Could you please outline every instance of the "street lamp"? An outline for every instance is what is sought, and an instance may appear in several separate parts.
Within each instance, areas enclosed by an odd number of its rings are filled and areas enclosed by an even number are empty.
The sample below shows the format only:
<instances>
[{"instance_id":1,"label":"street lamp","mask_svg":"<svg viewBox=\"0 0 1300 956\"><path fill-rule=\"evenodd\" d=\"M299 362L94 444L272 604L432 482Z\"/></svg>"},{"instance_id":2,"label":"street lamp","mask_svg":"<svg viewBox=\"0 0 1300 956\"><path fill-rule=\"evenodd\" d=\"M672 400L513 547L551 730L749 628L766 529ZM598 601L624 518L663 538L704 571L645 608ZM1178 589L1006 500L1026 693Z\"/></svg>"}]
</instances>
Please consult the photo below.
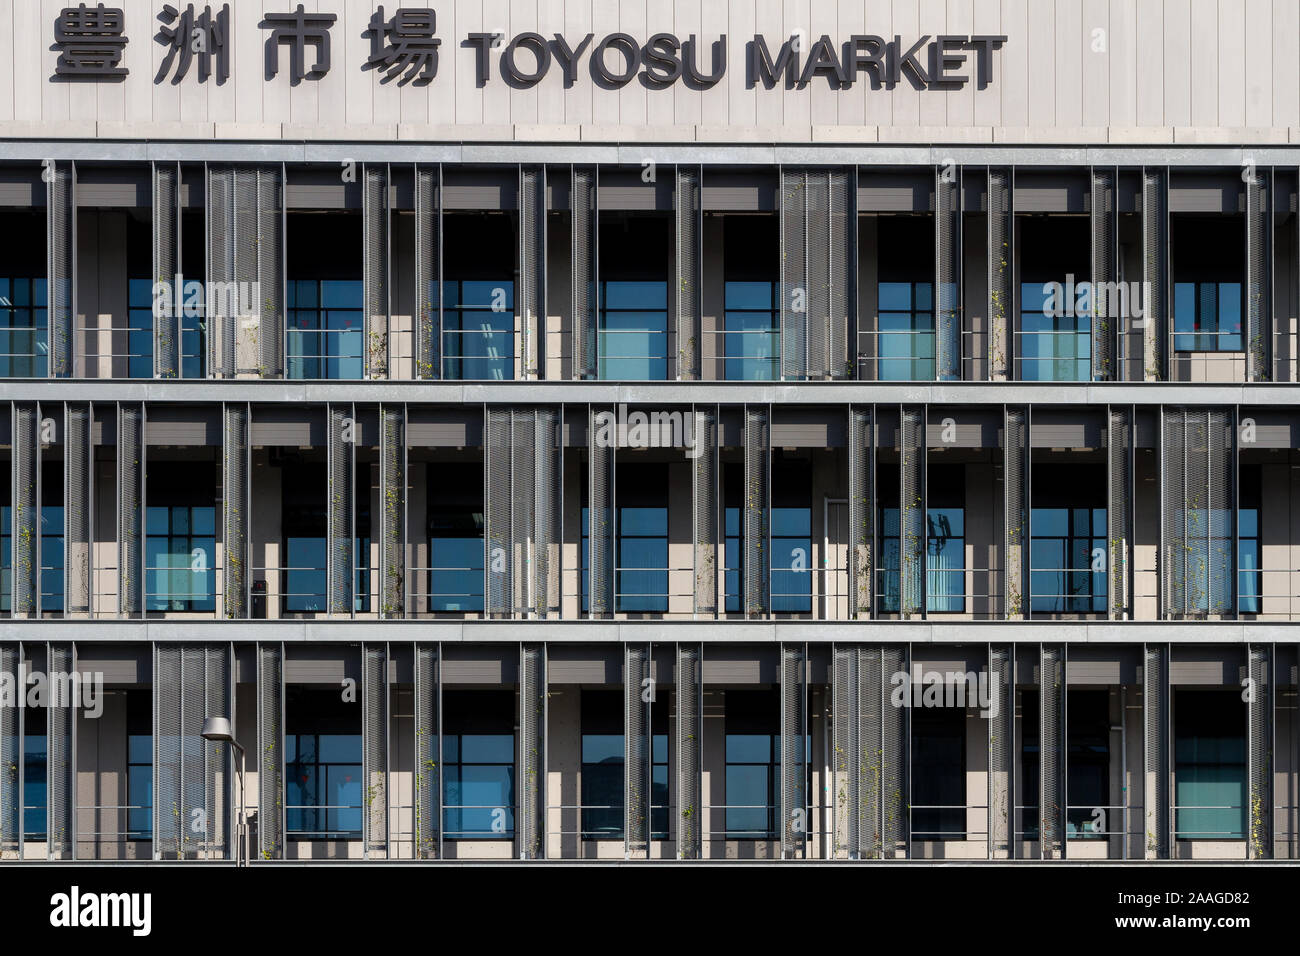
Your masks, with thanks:
<instances>
[{"instance_id":1,"label":"street lamp","mask_svg":"<svg viewBox=\"0 0 1300 956\"><path fill-rule=\"evenodd\" d=\"M248 831L245 813L245 799L244 778L245 748L235 739L229 718L225 717L205 717L201 733L203 739L213 742L228 742L238 750L240 759L238 771L239 787L238 832L237 837L239 848L237 858L237 866L248 866Z\"/></svg>"}]
</instances>

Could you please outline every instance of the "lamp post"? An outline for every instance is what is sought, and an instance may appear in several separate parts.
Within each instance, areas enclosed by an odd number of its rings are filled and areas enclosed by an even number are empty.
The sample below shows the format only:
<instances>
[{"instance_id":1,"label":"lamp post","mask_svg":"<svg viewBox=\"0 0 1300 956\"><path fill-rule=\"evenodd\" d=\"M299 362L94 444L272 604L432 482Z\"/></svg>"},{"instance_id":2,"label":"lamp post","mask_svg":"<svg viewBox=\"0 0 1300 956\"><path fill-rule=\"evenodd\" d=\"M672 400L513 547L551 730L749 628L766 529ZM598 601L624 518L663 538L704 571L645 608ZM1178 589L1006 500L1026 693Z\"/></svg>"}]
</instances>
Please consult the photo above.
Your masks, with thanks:
<instances>
[{"instance_id":1,"label":"lamp post","mask_svg":"<svg viewBox=\"0 0 1300 956\"><path fill-rule=\"evenodd\" d=\"M228 742L239 751L239 766L238 770L239 788L237 866L248 866L248 832L245 811L244 769L245 757L245 749L234 737L229 717L206 717L203 722L201 734L203 739L213 742Z\"/></svg>"}]
</instances>

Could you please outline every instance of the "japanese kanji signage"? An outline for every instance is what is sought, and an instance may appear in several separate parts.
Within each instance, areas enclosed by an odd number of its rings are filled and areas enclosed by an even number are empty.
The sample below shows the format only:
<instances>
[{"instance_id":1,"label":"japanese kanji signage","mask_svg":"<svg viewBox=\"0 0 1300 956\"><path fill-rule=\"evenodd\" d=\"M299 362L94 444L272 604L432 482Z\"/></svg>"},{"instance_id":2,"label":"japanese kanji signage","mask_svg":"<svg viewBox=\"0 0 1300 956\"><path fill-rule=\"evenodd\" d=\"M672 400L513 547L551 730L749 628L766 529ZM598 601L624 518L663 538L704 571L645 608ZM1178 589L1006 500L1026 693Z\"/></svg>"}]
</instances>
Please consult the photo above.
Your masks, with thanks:
<instances>
[{"instance_id":1,"label":"japanese kanji signage","mask_svg":"<svg viewBox=\"0 0 1300 956\"><path fill-rule=\"evenodd\" d=\"M554 73L571 87L584 63L595 84L606 89L617 89L639 78L648 89L667 89L680 81L695 89L709 88L724 78L729 60L726 34L702 46L693 33L684 39L670 33L656 33L643 42L624 32L598 38L590 32L576 39L525 31L507 39L502 33L470 32L459 45L474 60L477 85L492 83L493 71L513 88L530 88ZM875 87L892 88L904 79L917 89L955 89L974 79L981 89L993 80L993 58L1008 37L991 35L924 35L917 39L860 34L837 43L825 34L813 41L795 33L774 50L761 34L745 43L746 86L801 88L820 78L834 88L849 89L863 77ZM191 3L183 7L164 4L156 17L161 25L153 39L168 49L153 82L178 84L189 78L195 62L194 81L203 83L213 76L219 85L229 79L232 19L229 2L216 9ZM121 82L129 73L123 62L127 25L123 9L82 3L62 10L55 21L56 79ZM365 35L370 41L370 56L355 68L380 71L380 82L426 86L438 76L440 40L436 35L436 11L426 7L399 7L389 16L381 4L372 12ZM265 79L279 77L284 56L291 85L320 78L331 71L331 34L338 18L332 13L305 12L301 2L292 12L265 13L257 27L265 33Z\"/></svg>"}]
</instances>

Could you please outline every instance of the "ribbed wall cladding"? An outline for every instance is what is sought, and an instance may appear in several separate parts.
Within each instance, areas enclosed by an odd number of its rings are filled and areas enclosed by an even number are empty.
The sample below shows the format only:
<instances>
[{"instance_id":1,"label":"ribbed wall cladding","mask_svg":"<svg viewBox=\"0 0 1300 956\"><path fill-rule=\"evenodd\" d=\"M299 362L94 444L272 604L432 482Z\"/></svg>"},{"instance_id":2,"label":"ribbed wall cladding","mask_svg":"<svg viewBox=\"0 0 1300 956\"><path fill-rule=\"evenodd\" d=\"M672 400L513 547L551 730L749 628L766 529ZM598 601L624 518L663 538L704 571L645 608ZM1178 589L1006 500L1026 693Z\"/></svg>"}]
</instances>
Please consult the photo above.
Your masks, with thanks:
<instances>
[{"instance_id":1,"label":"ribbed wall cladding","mask_svg":"<svg viewBox=\"0 0 1300 956\"><path fill-rule=\"evenodd\" d=\"M702 644L677 644L675 681L676 747L676 812L669 815L676 829L677 854L680 859L698 859L702 853L704 817L703 806L703 725Z\"/></svg>"},{"instance_id":2,"label":"ribbed wall cladding","mask_svg":"<svg viewBox=\"0 0 1300 956\"><path fill-rule=\"evenodd\" d=\"M520 648L519 677L519 747L516 784L518 812L516 822L518 855L522 859L539 859L545 856L547 708L547 648L545 644L522 644Z\"/></svg>"},{"instance_id":3,"label":"ribbed wall cladding","mask_svg":"<svg viewBox=\"0 0 1300 956\"><path fill-rule=\"evenodd\" d=\"M573 350L574 377L582 379L596 379L599 373L598 319L599 301L598 292L598 179L596 166L573 166L571 170L571 248L570 255L571 277L571 317L574 343Z\"/></svg>"},{"instance_id":4,"label":"ribbed wall cladding","mask_svg":"<svg viewBox=\"0 0 1300 956\"><path fill-rule=\"evenodd\" d=\"M1274 651L1270 645L1250 645L1247 652L1248 698L1247 772L1249 789L1248 820L1249 825L1248 854L1251 859L1268 859L1274 856L1273 822L1275 815L1274 772L1275 699L1274 680Z\"/></svg>"},{"instance_id":5,"label":"ribbed wall cladding","mask_svg":"<svg viewBox=\"0 0 1300 956\"><path fill-rule=\"evenodd\" d=\"M350 615L354 610L355 570L355 510L356 492L355 435L356 423L354 406L346 404L331 404L328 408L328 478L327 521L328 609L331 614Z\"/></svg>"},{"instance_id":6,"label":"ribbed wall cladding","mask_svg":"<svg viewBox=\"0 0 1300 956\"><path fill-rule=\"evenodd\" d=\"M1039 784L1039 810L1040 856L1045 859L1064 858L1067 809L1066 746L1065 708L1066 704L1066 680L1065 645L1045 645L1040 646Z\"/></svg>"},{"instance_id":7,"label":"ribbed wall cladding","mask_svg":"<svg viewBox=\"0 0 1300 956\"><path fill-rule=\"evenodd\" d=\"M809 836L809 795L807 791L807 759L806 738L808 727L807 715L806 648L801 644L784 644L781 648L781 738L780 796L782 844L782 855L786 858L803 857L806 853Z\"/></svg>"},{"instance_id":8,"label":"ribbed wall cladding","mask_svg":"<svg viewBox=\"0 0 1300 956\"><path fill-rule=\"evenodd\" d=\"M386 644L365 644L362 649L363 659L362 687L361 691L363 718L364 839L367 858L385 858L389 851L389 812L391 800L389 790L389 652Z\"/></svg>"},{"instance_id":9,"label":"ribbed wall cladding","mask_svg":"<svg viewBox=\"0 0 1300 956\"><path fill-rule=\"evenodd\" d=\"M675 172L675 193L674 210L675 244L674 248L676 279L674 286L675 323L677 343L676 376L679 380L696 380L700 378L702 349L703 284L702 279L702 168L698 166L678 165Z\"/></svg>"},{"instance_id":10,"label":"ribbed wall cladding","mask_svg":"<svg viewBox=\"0 0 1300 956\"><path fill-rule=\"evenodd\" d=\"M40 405L30 402L15 402L12 406L11 435L11 492L12 524L11 533L12 615L17 618L40 616L39 591L41 561L40 504L41 443L38 439L40 426Z\"/></svg>"},{"instance_id":11,"label":"ribbed wall cladding","mask_svg":"<svg viewBox=\"0 0 1300 956\"><path fill-rule=\"evenodd\" d=\"M421 859L433 859L441 856L442 761L441 750L441 674L440 645L417 644L415 648L414 695L414 758L415 774L414 783L415 855Z\"/></svg>"},{"instance_id":12,"label":"ribbed wall cladding","mask_svg":"<svg viewBox=\"0 0 1300 956\"><path fill-rule=\"evenodd\" d=\"M122 403L118 407L117 432L117 471L118 493L117 499L119 603L119 612L126 617L142 616L144 608L144 508L146 464L144 439L145 413L143 405Z\"/></svg>"},{"instance_id":13,"label":"ribbed wall cladding","mask_svg":"<svg viewBox=\"0 0 1300 956\"><path fill-rule=\"evenodd\" d=\"M420 379L438 379L442 377L442 299L441 295L442 219L441 165L420 165L415 170L415 300L417 312L415 318L415 376Z\"/></svg>"},{"instance_id":14,"label":"ribbed wall cladding","mask_svg":"<svg viewBox=\"0 0 1300 956\"><path fill-rule=\"evenodd\" d=\"M962 336L963 314L962 277L962 230L963 220L961 167L946 165L935 168L935 285L936 376L939 381L955 381L962 379Z\"/></svg>"},{"instance_id":15,"label":"ribbed wall cladding","mask_svg":"<svg viewBox=\"0 0 1300 956\"><path fill-rule=\"evenodd\" d=\"M646 644L625 644L624 649L624 734L625 752L624 775L624 817L625 851L628 856L643 858L648 857L652 814L652 779L650 731L654 692L651 681L651 646Z\"/></svg>"},{"instance_id":16,"label":"ribbed wall cladding","mask_svg":"<svg viewBox=\"0 0 1300 956\"><path fill-rule=\"evenodd\" d=\"M1171 854L1171 817L1169 805L1170 787L1171 706L1169 676L1169 650L1167 645L1147 645L1144 650L1143 677L1144 765L1145 780L1144 789L1146 858L1169 859Z\"/></svg>"},{"instance_id":17,"label":"ribbed wall cladding","mask_svg":"<svg viewBox=\"0 0 1300 956\"><path fill-rule=\"evenodd\" d=\"M153 320L154 374L160 378L179 378L181 373L182 342L181 337L181 310L177 307L183 300L183 288L177 288L176 278L181 273L181 245L180 165L172 162L154 162L152 166L152 257L154 282L166 283L171 293L171 303L164 315L155 314Z\"/></svg>"},{"instance_id":18,"label":"ribbed wall cladding","mask_svg":"<svg viewBox=\"0 0 1300 956\"><path fill-rule=\"evenodd\" d=\"M1090 234L1092 291L1091 300L1091 376L1094 381L1112 381L1119 377L1118 330L1121 322L1128 318L1119 314L1119 302L1113 300L1110 293L1118 279L1119 260L1118 245L1118 170L1113 167L1092 167L1091 172Z\"/></svg>"},{"instance_id":19,"label":"ribbed wall cladding","mask_svg":"<svg viewBox=\"0 0 1300 956\"><path fill-rule=\"evenodd\" d=\"M282 644L268 643L257 645L257 684L258 854L264 860L284 859L284 833L285 811L284 788L285 739L284 724L284 650Z\"/></svg>"},{"instance_id":20,"label":"ribbed wall cladding","mask_svg":"<svg viewBox=\"0 0 1300 956\"><path fill-rule=\"evenodd\" d=\"M848 413L848 516L849 533L847 544L849 615L852 619L870 618L874 612L874 582L876 551L875 516L876 512L876 481L874 408L870 406L850 406Z\"/></svg>"}]
</instances>

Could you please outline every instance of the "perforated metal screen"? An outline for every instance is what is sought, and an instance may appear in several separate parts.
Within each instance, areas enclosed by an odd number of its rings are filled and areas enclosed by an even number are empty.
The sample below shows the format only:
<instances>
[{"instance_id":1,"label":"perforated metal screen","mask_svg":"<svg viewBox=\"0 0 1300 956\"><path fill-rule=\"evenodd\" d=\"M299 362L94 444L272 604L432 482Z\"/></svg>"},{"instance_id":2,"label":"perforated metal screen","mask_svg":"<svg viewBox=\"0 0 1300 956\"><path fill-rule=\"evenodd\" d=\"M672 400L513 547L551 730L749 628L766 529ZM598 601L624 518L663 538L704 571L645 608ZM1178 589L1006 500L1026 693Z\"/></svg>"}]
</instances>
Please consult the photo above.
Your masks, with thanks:
<instances>
[{"instance_id":1,"label":"perforated metal screen","mask_svg":"<svg viewBox=\"0 0 1300 956\"><path fill-rule=\"evenodd\" d=\"M119 403L118 408L117 433L117 469L118 491L117 498L119 601L119 611L124 616L141 616L144 609L143 597L145 584L143 526L146 469L144 435L145 412L142 404Z\"/></svg>"},{"instance_id":2,"label":"perforated metal screen","mask_svg":"<svg viewBox=\"0 0 1300 956\"><path fill-rule=\"evenodd\" d=\"M744 409L744 486L742 514L742 566L744 611L748 617L764 616L770 608L770 560L768 515L769 511L771 462L769 412L768 406L746 405Z\"/></svg>"},{"instance_id":3,"label":"perforated metal screen","mask_svg":"<svg viewBox=\"0 0 1300 956\"><path fill-rule=\"evenodd\" d=\"M1274 780L1274 650L1268 645L1250 645L1246 654L1250 693L1247 699L1248 720L1247 755L1249 790L1248 820L1249 825L1248 856L1253 859L1268 859L1274 856L1273 823L1275 809Z\"/></svg>"},{"instance_id":4,"label":"perforated metal screen","mask_svg":"<svg viewBox=\"0 0 1300 956\"><path fill-rule=\"evenodd\" d=\"M1030 459L1029 409L1022 407L1007 407L1004 418L1004 510L1005 532L1005 616L1009 619L1027 619L1030 613L1029 576L1028 568L1030 529L1029 495Z\"/></svg>"},{"instance_id":5,"label":"perforated metal screen","mask_svg":"<svg viewBox=\"0 0 1300 956\"><path fill-rule=\"evenodd\" d=\"M284 788L284 646L277 643L257 644L257 724L258 812L257 819L259 855L264 859L280 859L284 857L284 833L285 811Z\"/></svg>"},{"instance_id":6,"label":"perforated metal screen","mask_svg":"<svg viewBox=\"0 0 1300 956\"><path fill-rule=\"evenodd\" d=\"M363 275L364 299L366 304L365 361L368 377L383 378L388 376L388 347L390 308L390 173L387 164L366 164L363 173Z\"/></svg>"},{"instance_id":7,"label":"perforated metal screen","mask_svg":"<svg viewBox=\"0 0 1300 956\"><path fill-rule=\"evenodd\" d=\"M1146 854L1147 858L1169 859L1171 850L1170 779L1171 690L1169 683L1169 650L1167 645L1147 645L1144 650L1143 677L1144 762L1145 782L1144 790Z\"/></svg>"},{"instance_id":8,"label":"perforated metal screen","mask_svg":"<svg viewBox=\"0 0 1300 956\"><path fill-rule=\"evenodd\" d=\"M1108 492L1107 499L1109 574L1109 616L1113 619L1126 619L1132 615L1130 571L1133 519L1132 502L1134 491L1134 440L1132 408L1111 406L1108 408L1107 439Z\"/></svg>"},{"instance_id":9,"label":"perforated metal screen","mask_svg":"<svg viewBox=\"0 0 1300 956\"><path fill-rule=\"evenodd\" d=\"M1013 234L1014 228L1013 201L1013 174L1011 169L990 167L987 173L987 235L988 316L989 322L988 359L990 380L1007 380L1011 371L1012 317L1014 302Z\"/></svg>"},{"instance_id":10,"label":"perforated metal screen","mask_svg":"<svg viewBox=\"0 0 1300 956\"><path fill-rule=\"evenodd\" d=\"M692 462L692 526L694 582L694 612L697 616L710 617L717 615L718 606L719 474L718 410L715 406L695 406L692 411L696 455Z\"/></svg>"},{"instance_id":11,"label":"perforated metal screen","mask_svg":"<svg viewBox=\"0 0 1300 956\"><path fill-rule=\"evenodd\" d=\"M405 573L407 494L406 411L404 405L383 405L380 409L380 489L381 525L380 546L381 578L381 615L386 618L402 617L405 613Z\"/></svg>"},{"instance_id":12,"label":"perforated metal screen","mask_svg":"<svg viewBox=\"0 0 1300 956\"><path fill-rule=\"evenodd\" d=\"M867 714L881 713L880 780L881 855L892 859L901 851L910 853L910 737L909 708L892 706L885 689L894 686L891 682L895 675L906 672L909 668L910 654L907 645L885 645L882 650L878 683L873 664L866 675L870 687L881 687L879 701L874 696L874 690L863 697Z\"/></svg>"},{"instance_id":13,"label":"perforated metal screen","mask_svg":"<svg viewBox=\"0 0 1300 956\"><path fill-rule=\"evenodd\" d=\"M364 813L365 850L367 858L383 858L388 855L390 798L389 793L389 652L386 644L365 644L362 649L363 773L365 788L363 795Z\"/></svg>"},{"instance_id":14,"label":"perforated metal screen","mask_svg":"<svg viewBox=\"0 0 1300 956\"><path fill-rule=\"evenodd\" d=\"M223 591L224 613L227 618L244 618L248 616L249 575L248 570L249 551L248 547L251 503L249 494L250 438L249 408L248 404L226 403L222 407L223 423L222 466L223 554Z\"/></svg>"},{"instance_id":15,"label":"perforated metal screen","mask_svg":"<svg viewBox=\"0 0 1300 956\"><path fill-rule=\"evenodd\" d=\"M76 175L74 164L55 162L46 177L47 263L48 372L51 377L67 377L73 374L74 327L77 305L76 288L77 239L76 222Z\"/></svg>"},{"instance_id":16,"label":"perforated metal screen","mask_svg":"<svg viewBox=\"0 0 1300 956\"><path fill-rule=\"evenodd\" d=\"M1064 857L1067 799L1066 764L1066 656L1065 645L1040 645L1039 783L1039 812L1040 854L1045 860Z\"/></svg>"},{"instance_id":17,"label":"perforated metal screen","mask_svg":"<svg viewBox=\"0 0 1300 956\"><path fill-rule=\"evenodd\" d=\"M37 403L15 402L12 406L11 480L12 508L11 546L12 612L14 617L39 616L39 586L41 562L40 504L41 499L39 486L41 447L39 439L40 407Z\"/></svg>"},{"instance_id":18,"label":"perforated metal screen","mask_svg":"<svg viewBox=\"0 0 1300 956\"><path fill-rule=\"evenodd\" d=\"M624 814L625 852L630 856L647 857L649 851L652 792L651 748L650 733L654 689L651 683L651 646L644 644L625 644L624 649L624 733L625 752L624 775Z\"/></svg>"},{"instance_id":19,"label":"perforated metal screen","mask_svg":"<svg viewBox=\"0 0 1300 956\"><path fill-rule=\"evenodd\" d=\"M675 681L676 747L676 813L671 816L675 820L678 858L698 859L702 852L704 819L702 803L703 783L702 755L703 751L703 725L702 644L677 644Z\"/></svg>"},{"instance_id":20,"label":"perforated metal screen","mask_svg":"<svg viewBox=\"0 0 1300 956\"><path fill-rule=\"evenodd\" d=\"M801 644L783 644L781 650L781 736L780 798L782 826L782 854L786 858L803 857L806 852L809 828L809 806L807 782L807 714L806 647Z\"/></svg>"},{"instance_id":21,"label":"perforated metal screen","mask_svg":"<svg viewBox=\"0 0 1300 956\"><path fill-rule=\"evenodd\" d=\"M1147 321L1143 331L1145 379L1158 381L1167 377L1168 347L1167 334L1170 330L1169 276L1170 254L1168 239L1169 233L1169 184L1167 167L1145 167L1142 172L1141 226L1142 275Z\"/></svg>"},{"instance_id":22,"label":"perforated metal screen","mask_svg":"<svg viewBox=\"0 0 1300 956\"><path fill-rule=\"evenodd\" d=\"M415 852L418 859L429 859L441 857L441 822L442 790L440 645L416 644L415 648L414 695L415 712L414 751L415 771L414 786Z\"/></svg>"},{"instance_id":23,"label":"perforated metal screen","mask_svg":"<svg viewBox=\"0 0 1300 956\"><path fill-rule=\"evenodd\" d=\"M1091 243L1092 306L1091 327L1091 376L1094 381L1111 381L1118 378L1118 327L1123 317L1119 311L1120 302L1116 300L1119 263L1118 254L1118 229L1117 170L1113 167L1092 167L1091 174L1090 239Z\"/></svg>"},{"instance_id":24,"label":"perforated metal screen","mask_svg":"<svg viewBox=\"0 0 1300 956\"><path fill-rule=\"evenodd\" d=\"M94 491L93 480L92 409L90 403L66 403L64 414L65 520L64 580L65 612L70 616L87 615L91 612L92 590L92 539Z\"/></svg>"},{"instance_id":25,"label":"perforated metal screen","mask_svg":"<svg viewBox=\"0 0 1300 956\"><path fill-rule=\"evenodd\" d=\"M153 273L154 281L166 283L171 290L171 303L165 315L154 314L154 373L161 378L177 378L181 372L181 332L180 310L176 307L183 299L183 289L177 287L181 259L180 238L180 164L154 162L152 166L152 209Z\"/></svg>"},{"instance_id":26,"label":"perforated metal screen","mask_svg":"<svg viewBox=\"0 0 1300 956\"><path fill-rule=\"evenodd\" d=\"M926 586L925 566L927 549L927 527L925 493L927 454L925 408L920 406L901 406L898 434L900 492L899 498L899 605L901 614L906 617L924 613Z\"/></svg>"},{"instance_id":27,"label":"perforated metal screen","mask_svg":"<svg viewBox=\"0 0 1300 956\"><path fill-rule=\"evenodd\" d=\"M76 785L75 728L77 701L69 695L54 693L49 694L46 711L47 783L47 835L49 858L64 860L73 859L76 839ZM47 646L48 677L53 688L57 680L76 673L74 644L51 644Z\"/></svg>"},{"instance_id":28,"label":"perforated metal screen","mask_svg":"<svg viewBox=\"0 0 1300 956\"><path fill-rule=\"evenodd\" d=\"M989 689L991 706L987 718L989 771L987 792L989 821L989 856L1008 856L1013 854L1013 836L1016 820L1015 808L1017 801L1015 769L1017 762L1014 727L1015 711L1014 646L990 645L988 652Z\"/></svg>"},{"instance_id":29,"label":"perforated metal screen","mask_svg":"<svg viewBox=\"0 0 1300 956\"><path fill-rule=\"evenodd\" d=\"M961 380L963 304L962 285L962 168L949 164L936 168L935 183L935 325L936 335L935 350L937 378L941 381Z\"/></svg>"},{"instance_id":30,"label":"perforated metal screen","mask_svg":"<svg viewBox=\"0 0 1300 956\"><path fill-rule=\"evenodd\" d=\"M519 195L519 270L518 313L520 317L519 342L522 378L539 378L545 355L544 343L546 318L546 176L545 166L520 166Z\"/></svg>"},{"instance_id":31,"label":"perforated metal screen","mask_svg":"<svg viewBox=\"0 0 1300 956\"><path fill-rule=\"evenodd\" d=\"M849 538L848 542L849 616L855 619L869 618L874 613L873 582L876 552L875 515L876 504L875 485L875 433L874 406L850 406L848 413L848 507Z\"/></svg>"},{"instance_id":32,"label":"perforated metal screen","mask_svg":"<svg viewBox=\"0 0 1300 956\"><path fill-rule=\"evenodd\" d=\"M1247 339L1248 378L1252 381L1269 381L1272 377L1270 360L1273 332L1273 168L1251 164L1242 174L1245 179L1246 229L1246 289L1245 332Z\"/></svg>"},{"instance_id":33,"label":"perforated metal screen","mask_svg":"<svg viewBox=\"0 0 1300 956\"><path fill-rule=\"evenodd\" d=\"M576 378L591 379L598 377L598 296L597 292L598 256L598 179L596 166L573 166L571 170L571 193L570 198L571 220L571 310L574 341L573 360Z\"/></svg>"},{"instance_id":34,"label":"perforated metal screen","mask_svg":"<svg viewBox=\"0 0 1300 956\"><path fill-rule=\"evenodd\" d=\"M518 811L516 821L518 853L522 859L539 859L545 855L547 710L547 653L545 644L523 644L520 648L519 691L519 747L517 789Z\"/></svg>"},{"instance_id":35,"label":"perforated metal screen","mask_svg":"<svg viewBox=\"0 0 1300 956\"><path fill-rule=\"evenodd\" d=\"M599 431L602 420L613 421L614 411L610 407L591 406L589 410L588 431L589 492L588 497L589 557L589 612L592 618L610 617L614 610L614 544L615 540L614 479L615 451L612 443L601 440Z\"/></svg>"},{"instance_id":36,"label":"perforated metal screen","mask_svg":"<svg viewBox=\"0 0 1300 956\"><path fill-rule=\"evenodd\" d=\"M442 252L442 233L441 166L421 166L415 170L415 299L417 313L415 319L415 355L416 377L423 379L441 379L442 331L441 262Z\"/></svg>"},{"instance_id":37,"label":"perforated metal screen","mask_svg":"<svg viewBox=\"0 0 1300 956\"><path fill-rule=\"evenodd\" d=\"M356 494L355 431L356 427L355 408L347 404L329 404L328 409L328 495L327 504L328 606L331 614L352 614L354 610L355 570L355 506Z\"/></svg>"},{"instance_id":38,"label":"perforated metal screen","mask_svg":"<svg viewBox=\"0 0 1300 956\"><path fill-rule=\"evenodd\" d=\"M677 349L677 379L694 381L700 377L701 361L701 323L703 308L701 265L702 259L702 230L703 220L701 194L702 169L698 166L678 165L675 174L675 197L674 208L676 281L674 285Z\"/></svg>"},{"instance_id":39,"label":"perforated metal screen","mask_svg":"<svg viewBox=\"0 0 1300 956\"><path fill-rule=\"evenodd\" d=\"M0 773L0 853L18 855L22 846L21 828L24 817L22 810L23 790L20 771L24 763L22 718L23 713L16 696L0 697L0 768L7 768L7 772ZM16 643L0 644L0 678L17 688L20 676L21 645Z\"/></svg>"}]
</instances>

